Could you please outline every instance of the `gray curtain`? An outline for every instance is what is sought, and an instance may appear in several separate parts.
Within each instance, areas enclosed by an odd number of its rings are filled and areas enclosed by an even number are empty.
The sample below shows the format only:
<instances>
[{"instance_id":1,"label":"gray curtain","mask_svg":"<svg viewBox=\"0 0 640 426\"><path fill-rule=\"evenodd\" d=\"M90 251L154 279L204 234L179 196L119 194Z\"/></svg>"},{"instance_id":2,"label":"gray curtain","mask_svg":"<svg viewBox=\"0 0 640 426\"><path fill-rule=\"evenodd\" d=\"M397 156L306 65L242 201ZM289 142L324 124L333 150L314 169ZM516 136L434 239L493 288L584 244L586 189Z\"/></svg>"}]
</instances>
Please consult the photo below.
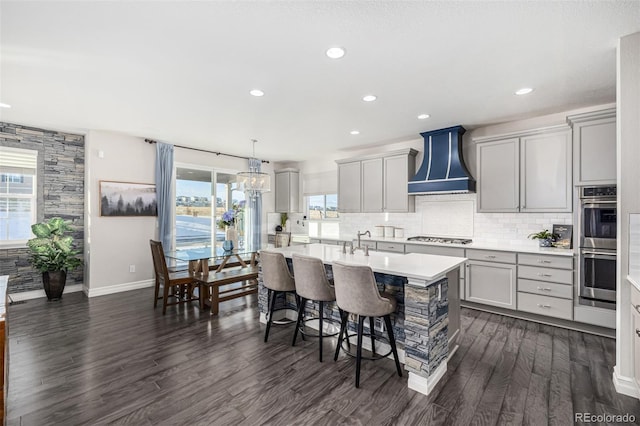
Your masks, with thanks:
<instances>
[{"instance_id":1,"label":"gray curtain","mask_svg":"<svg viewBox=\"0 0 640 426\"><path fill-rule=\"evenodd\" d=\"M157 142L156 145L156 185L159 233L159 238L163 245L163 250L168 251L172 249L172 230L173 226L171 213L172 207L174 201L171 196L173 167L174 147L173 145Z\"/></svg>"},{"instance_id":2,"label":"gray curtain","mask_svg":"<svg viewBox=\"0 0 640 426\"><path fill-rule=\"evenodd\" d=\"M249 205L250 218L249 241L250 245L249 248L253 250L257 250L261 249L261 234L262 202L262 194L259 192L253 192L248 195L250 196L248 201ZM261 160L253 158L249 158L249 171L261 172Z\"/></svg>"}]
</instances>

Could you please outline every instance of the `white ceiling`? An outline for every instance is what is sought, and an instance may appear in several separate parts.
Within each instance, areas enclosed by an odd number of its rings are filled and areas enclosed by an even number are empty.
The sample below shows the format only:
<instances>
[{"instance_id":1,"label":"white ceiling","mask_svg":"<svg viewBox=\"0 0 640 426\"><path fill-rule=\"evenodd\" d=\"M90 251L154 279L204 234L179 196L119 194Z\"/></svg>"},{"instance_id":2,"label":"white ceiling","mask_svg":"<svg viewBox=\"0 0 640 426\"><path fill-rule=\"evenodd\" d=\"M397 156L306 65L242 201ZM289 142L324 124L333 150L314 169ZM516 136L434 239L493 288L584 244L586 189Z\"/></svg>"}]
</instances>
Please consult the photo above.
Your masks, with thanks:
<instances>
[{"instance_id":1,"label":"white ceiling","mask_svg":"<svg viewBox=\"0 0 640 426\"><path fill-rule=\"evenodd\" d=\"M419 132L460 124L468 128L525 117L614 101L617 38L640 30L640 1L519 1L501 2L377 1L57 2L0 2L0 102L11 104L11 109L0 108L0 121L74 131L92 129L116 131L178 144L249 156L252 138L258 139L256 156L272 160L308 160L346 149L416 138ZM347 56L337 61L325 57L326 48L337 45L347 48ZM536 90L528 96L514 96L514 90L528 85ZM260 87L267 95L258 99L247 92ZM371 92L379 99L369 104L360 99ZM432 114L429 120L417 120L419 113ZM349 135L356 128L361 135Z\"/></svg>"}]
</instances>

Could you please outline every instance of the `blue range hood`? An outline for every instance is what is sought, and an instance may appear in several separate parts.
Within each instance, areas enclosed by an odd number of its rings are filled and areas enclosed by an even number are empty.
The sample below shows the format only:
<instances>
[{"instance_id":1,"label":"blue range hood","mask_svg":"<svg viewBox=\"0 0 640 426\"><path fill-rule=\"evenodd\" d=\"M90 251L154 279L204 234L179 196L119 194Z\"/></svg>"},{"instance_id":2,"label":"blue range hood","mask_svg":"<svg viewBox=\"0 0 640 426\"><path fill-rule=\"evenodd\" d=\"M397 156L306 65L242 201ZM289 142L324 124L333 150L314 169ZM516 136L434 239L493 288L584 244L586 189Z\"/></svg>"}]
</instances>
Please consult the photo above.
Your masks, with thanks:
<instances>
[{"instance_id":1,"label":"blue range hood","mask_svg":"<svg viewBox=\"0 0 640 426\"><path fill-rule=\"evenodd\" d=\"M423 162L416 174L408 183L408 192L413 195L424 194L455 193L462 193L475 192L475 181L466 168L462 155L462 136L466 130L461 125L448 128L421 133L425 145Z\"/></svg>"}]
</instances>

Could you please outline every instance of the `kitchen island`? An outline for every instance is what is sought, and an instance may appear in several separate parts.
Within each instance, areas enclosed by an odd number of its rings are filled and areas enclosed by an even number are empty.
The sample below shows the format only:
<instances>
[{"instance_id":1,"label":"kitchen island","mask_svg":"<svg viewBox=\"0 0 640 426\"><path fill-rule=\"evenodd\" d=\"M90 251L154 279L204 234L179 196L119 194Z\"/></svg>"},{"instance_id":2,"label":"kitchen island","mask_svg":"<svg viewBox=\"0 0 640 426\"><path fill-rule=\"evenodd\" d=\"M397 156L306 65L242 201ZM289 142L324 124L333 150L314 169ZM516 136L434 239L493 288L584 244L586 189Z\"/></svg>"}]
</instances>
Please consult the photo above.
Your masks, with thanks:
<instances>
[{"instance_id":1,"label":"kitchen island","mask_svg":"<svg viewBox=\"0 0 640 426\"><path fill-rule=\"evenodd\" d=\"M342 248L334 245L318 244L307 244L267 250L283 253L291 269L291 258L294 253L315 257L323 261L328 277L332 276L331 263L337 260L357 265L366 265L372 268L379 286L387 292L395 295L397 302L397 311L391 316L400 358L409 374L408 387L424 394L430 393L446 371L447 360L457 348L460 322L458 285L448 286L449 282L458 283L460 266L464 264L466 258L411 253L407 254L372 252L366 257L362 251L351 254L342 252ZM267 290L262 283L262 276L260 272L259 277L259 305L261 321L266 322L267 302ZM277 308L291 309L286 317L295 318L295 301L291 298L287 299L283 297L277 301ZM324 314L336 319L340 317L335 309ZM317 304L310 311L317 310Z\"/></svg>"}]
</instances>

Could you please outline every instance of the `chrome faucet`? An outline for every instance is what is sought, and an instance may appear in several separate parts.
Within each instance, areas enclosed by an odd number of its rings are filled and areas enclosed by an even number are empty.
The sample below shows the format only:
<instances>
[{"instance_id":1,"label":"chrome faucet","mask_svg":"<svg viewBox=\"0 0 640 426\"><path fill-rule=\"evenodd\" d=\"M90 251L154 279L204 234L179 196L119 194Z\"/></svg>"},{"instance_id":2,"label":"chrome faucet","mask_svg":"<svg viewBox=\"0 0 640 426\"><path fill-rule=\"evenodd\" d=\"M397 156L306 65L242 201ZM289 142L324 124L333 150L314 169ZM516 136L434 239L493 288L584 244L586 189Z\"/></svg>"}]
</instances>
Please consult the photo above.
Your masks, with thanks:
<instances>
[{"instance_id":1,"label":"chrome faucet","mask_svg":"<svg viewBox=\"0 0 640 426\"><path fill-rule=\"evenodd\" d=\"M368 235L371 239L371 234L369 230L366 231L362 233L361 234L359 230L357 233L358 244L357 249L362 249L361 244L361 236L363 236Z\"/></svg>"}]
</instances>

